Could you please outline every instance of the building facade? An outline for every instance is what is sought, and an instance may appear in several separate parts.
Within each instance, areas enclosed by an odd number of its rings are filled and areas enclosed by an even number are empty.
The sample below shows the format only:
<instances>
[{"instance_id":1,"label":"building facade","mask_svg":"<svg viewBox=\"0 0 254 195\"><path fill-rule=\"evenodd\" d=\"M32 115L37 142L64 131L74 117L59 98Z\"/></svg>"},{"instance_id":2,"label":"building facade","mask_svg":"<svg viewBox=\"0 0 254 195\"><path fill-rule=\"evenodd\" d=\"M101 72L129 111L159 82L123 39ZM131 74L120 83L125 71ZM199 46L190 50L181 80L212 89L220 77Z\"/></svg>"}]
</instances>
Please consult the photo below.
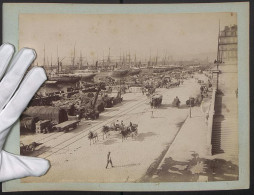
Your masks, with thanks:
<instances>
[{"instance_id":1,"label":"building facade","mask_svg":"<svg viewBox=\"0 0 254 195\"><path fill-rule=\"evenodd\" d=\"M237 41L238 43L237 34L237 25L232 25L234 26L225 26L224 30L220 31L219 37L218 48L218 58L219 62L237 62Z\"/></svg>"},{"instance_id":2,"label":"building facade","mask_svg":"<svg viewBox=\"0 0 254 195\"><path fill-rule=\"evenodd\" d=\"M214 103L215 104L214 109L213 121L212 130L212 155L223 154L222 158L232 162L238 166L239 151L238 136L238 98L237 94L238 90L238 72L237 31L237 24L229 27L225 26L224 30L220 31L218 45L218 59L217 68L214 72L214 78L213 76L214 85L216 89L216 93ZM235 177L236 180L239 177Z\"/></svg>"}]
</instances>

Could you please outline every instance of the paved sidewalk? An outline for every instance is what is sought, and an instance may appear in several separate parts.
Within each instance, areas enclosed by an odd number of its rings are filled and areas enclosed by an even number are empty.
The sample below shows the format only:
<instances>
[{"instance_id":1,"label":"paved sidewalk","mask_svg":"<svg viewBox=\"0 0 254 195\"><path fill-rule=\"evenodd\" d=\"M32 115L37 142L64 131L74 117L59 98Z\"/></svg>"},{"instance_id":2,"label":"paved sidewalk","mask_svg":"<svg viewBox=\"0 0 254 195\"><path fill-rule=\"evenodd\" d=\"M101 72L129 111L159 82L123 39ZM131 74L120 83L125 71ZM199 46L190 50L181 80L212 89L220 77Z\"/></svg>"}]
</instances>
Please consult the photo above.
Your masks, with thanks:
<instances>
[{"instance_id":1,"label":"paved sidewalk","mask_svg":"<svg viewBox=\"0 0 254 195\"><path fill-rule=\"evenodd\" d=\"M154 182L166 181L171 182L198 182L234 180L238 180L238 166L230 161L226 161L225 159L213 157L214 156L207 156L207 145L206 141L208 132L205 117L205 115L199 107L192 108L192 112L191 119L189 116L186 120L172 144L152 176L151 176L145 181Z\"/></svg>"},{"instance_id":2,"label":"paved sidewalk","mask_svg":"<svg viewBox=\"0 0 254 195\"><path fill-rule=\"evenodd\" d=\"M187 162L193 158L193 154L197 154L200 157L205 157L206 155L206 149L207 131L207 127L204 114L201 112L200 107L192 107L191 110L191 117L188 117L179 132L159 166L159 170L163 164L165 159L170 157L176 161Z\"/></svg>"}]
</instances>

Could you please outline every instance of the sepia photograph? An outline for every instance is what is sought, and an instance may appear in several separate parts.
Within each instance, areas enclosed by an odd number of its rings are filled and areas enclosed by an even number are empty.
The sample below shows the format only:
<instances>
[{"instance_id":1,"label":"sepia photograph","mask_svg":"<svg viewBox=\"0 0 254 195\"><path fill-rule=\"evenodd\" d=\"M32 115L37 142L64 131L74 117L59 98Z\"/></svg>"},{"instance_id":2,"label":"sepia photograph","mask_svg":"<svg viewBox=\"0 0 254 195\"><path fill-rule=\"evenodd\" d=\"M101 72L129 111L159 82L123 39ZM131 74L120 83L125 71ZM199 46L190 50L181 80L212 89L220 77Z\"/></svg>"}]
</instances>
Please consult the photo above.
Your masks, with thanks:
<instances>
[{"instance_id":1,"label":"sepia photograph","mask_svg":"<svg viewBox=\"0 0 254 195\"><path fill-rule=\"evenodd\" d=\"M42 178L26 178L22 182L166 182L201 181L229 181L238 179L238 158L237 53L237 15L233 13L208 13L204 14L125 15L47 15L25 14L19 16L19 48L27 47L34 48L38 55L33 65L43 67L46 71L48 79L26 109L21 120L21 154L49 159L51 163L51 170Z\"/></svg>"},{"instance_id":2,"label":"sepia photograph","mask_svg":"<svg viewBox=\"0 0 254 195\"><path fill-rule=\"evenodd\" d=\"M28 177L20 180L20 184L73 183L128 183L203 182L207 183L227 181L234 182L239 180L239 139L238 84L238 42L238 12L199 12L195 13L109 14L86 14L22 13L18 15L18 49L25 47L36 49L37 57L32 65L44 68L48 78L33 98L20 118L20 155L43 158L50 161L51 167L45 175L40 177Z\"/></svg>"}]
</instances>

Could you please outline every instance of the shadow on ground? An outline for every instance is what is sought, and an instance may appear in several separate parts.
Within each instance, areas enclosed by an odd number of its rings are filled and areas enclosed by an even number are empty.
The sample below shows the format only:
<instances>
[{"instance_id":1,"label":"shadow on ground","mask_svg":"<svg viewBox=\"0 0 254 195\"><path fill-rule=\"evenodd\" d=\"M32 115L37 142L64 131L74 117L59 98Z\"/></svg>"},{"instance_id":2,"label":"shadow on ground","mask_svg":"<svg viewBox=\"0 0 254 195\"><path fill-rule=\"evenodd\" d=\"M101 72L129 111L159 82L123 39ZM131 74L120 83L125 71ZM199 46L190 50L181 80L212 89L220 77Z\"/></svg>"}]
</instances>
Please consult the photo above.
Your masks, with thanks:
<instances>
[{"instance_id":1,"label":"shadow on ground","mask_svg":"<svg viewBox=\"0 0 254 195\"><path fill-rule=\"evenodd\" d=\"M142 165L139 163L133 163L131 164L118 165L114 165L114 167L118 168L125 167L130 167Z\"/></svg>"},{"instance_id":2,"label":"shadow on ground","mask_svg":"<svg viewBox=\"0 0 254 195\"><path fill-rule=\"evenodd\" d=\"M135 141L144 141L145 139L145 138L153 136L157 135L156 134L152 132L149 132L145 133L140 133L135 137L134 138Z\"/></svg>"},{"instance_id":3,"label":"shadow on ground","mask_svg":"<svg viewBox=\"0 0 254 195\"><path fill-rule=\"evenodd\" d=\"M177 107L172 105L173 104L163 104L157 108L153 108L156 110L157 109L163 109L172 108L176 108L177 110ZM184 109L189 108L189 106L185 104L181 104L178 108L179 109Z\"/></svg>"},{"instance_id":4,"label":"shadow on ground","mask_svg":"<svg viewBox=\"0 0 254 195\"><path fill-rule=\"evenodd\" d=\"M142 142L143 141L148 137L155 136L156 134L152 132L142 133L138 133L138 135L133 137L129 136L128 136L126 140L122 140L122 136L120 132L116 131L117 132L114 132L108 135L108 137L104 137L104 141L103 139L99 141L102 141L101 144L106 145L111 145L119 142L134 141L138 141Z\"/></svg>"},{"instance_id":5,"label":"shadow on ground","mask_svg":"<svg viewBox=\"0 0 254 195\"><path fill-rule=\"evenodd\" d=\"M111 145L115 143L119 142L119 139L114 138L108 139L106 140L105 138L102 144L107 145Z\"/></svg>"},{"instance_id":6,"label":"shadow on ground","mask_svg":"<svg viewBox=\"0 0 254 195\"><path fill-rule=\"evenodd\" d=\"M198 154L194 152L190 161L184 162L176 161L171 158L166 158L163 165L162 164L161 169L157 169L152 172L151 171L147 174L140 180L143 182L194 182L201 181L199 182L214 181L231 181L238 180L239 174L239 169L237 165L232 163L231 161L227 161L223 159L211 159L199 158Z\"/></svg>"}]
</instances>

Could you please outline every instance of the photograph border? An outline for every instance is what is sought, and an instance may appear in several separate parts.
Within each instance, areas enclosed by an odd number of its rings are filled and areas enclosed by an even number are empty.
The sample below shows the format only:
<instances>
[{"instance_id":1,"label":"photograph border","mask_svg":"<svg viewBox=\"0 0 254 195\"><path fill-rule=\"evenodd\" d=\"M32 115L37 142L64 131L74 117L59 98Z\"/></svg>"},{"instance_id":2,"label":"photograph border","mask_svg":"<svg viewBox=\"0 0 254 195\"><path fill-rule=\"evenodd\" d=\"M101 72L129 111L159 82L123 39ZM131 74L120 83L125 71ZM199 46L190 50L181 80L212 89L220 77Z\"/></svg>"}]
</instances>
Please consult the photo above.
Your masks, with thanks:
<instances>
[{"instance_id":1,"label":"photograph border","mask_svg":"<svg viewBox=\"0 0 254 195\"><path fill-rule=\"evenodd\" d=\"M137 4L133 5L121 5L117 4L111 5L59 4L29 4L9 3L3 4L3 42L9 42L18 48L18 18L19 14L31 13L48 14L138 14L146 14L181 13L221 12L236 12L238 25L238 77L239 95L238 102L239 108L238 112L239 120L239 181L205 182L201 183L195 182L151 183L46 183L34 183L28 184L24 183L20 183L20 180L15 180L3 183L3 191L31 191L54 190L69 190L82 191L84 190L95 191L159 191L212 190L221 190L244 189L249 188L249 179L250 175L249 162L249 94L249 2L242 2L240 3L219 3L197 4L165 4L141 5ZM6 150L19 155L19 123L17 122L10 134L5 145ZM60 7L60 9L55 9Z\"/></svg>"}]
</instances>

